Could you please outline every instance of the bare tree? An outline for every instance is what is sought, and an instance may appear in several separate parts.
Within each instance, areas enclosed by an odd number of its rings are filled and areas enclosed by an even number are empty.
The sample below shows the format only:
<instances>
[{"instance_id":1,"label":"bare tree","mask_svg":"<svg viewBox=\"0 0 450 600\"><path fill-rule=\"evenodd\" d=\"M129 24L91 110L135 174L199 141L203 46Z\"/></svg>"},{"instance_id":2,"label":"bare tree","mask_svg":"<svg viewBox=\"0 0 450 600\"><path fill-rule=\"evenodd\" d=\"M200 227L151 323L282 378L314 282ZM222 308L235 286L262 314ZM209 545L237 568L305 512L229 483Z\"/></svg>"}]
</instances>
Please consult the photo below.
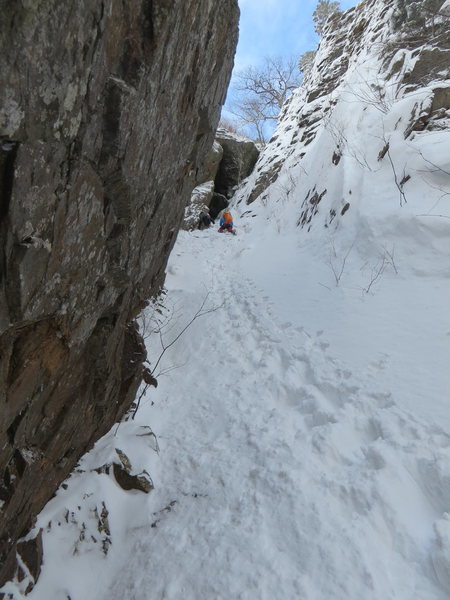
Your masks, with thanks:
<instances>
[{"instance_id":1,"label":"bare tree","mask_svg":"<svg viewBox=\"0 0 450 600\"><path fill-rule=\"evenodd\" d=\"M259 99L254 97L245 98L243 95L237 100L236 100L232 110L239 120L241 127L253 130L254 133L249 135L258 142L265 144L267 140L264 128L265 123L270 119L263 113L263 107Z\"/></svg>"},{"instance_id":2,"label":"bare tree","mask_svg":"<svg viewBox=\"0 0 450 600\"><path fill-rule=\"evenodd\" d=\"M315 31L318 35L322 35L327 21L329 17L333 14L340 12L340 5L338 1L330 0L319 0L316 7L315 11L313 13L313 20L315 24Z\"/></svg>"},{"instance_id":3,"label":"bare tree","mask_svg":"<svg viewBox=\"0 0 450 600\"><path fill-rule=\"evenodd\" d=\"M234 90L236 95L230 111L235 115L242 126L251 127L256 133L259 141L265 142L264 125L269 121L276 121L284 103L290 95L299 85L300 79L295 58L286 59L279 57L266 57L261 67L249 67L245 70L238 73L235 78Z\"/></svg>"},{"instance_id":4,"label":"bare tree","mask_svg":"<svg viewBox=\"0 0 450 600\"><path fill-rule=\"evenodd\" d=\"M242 135L243 133L236 120L231 119L227 117L221 116L218 127L226 130L231 133L237 134L238 135Z\"/></svg>"}]
</instances>

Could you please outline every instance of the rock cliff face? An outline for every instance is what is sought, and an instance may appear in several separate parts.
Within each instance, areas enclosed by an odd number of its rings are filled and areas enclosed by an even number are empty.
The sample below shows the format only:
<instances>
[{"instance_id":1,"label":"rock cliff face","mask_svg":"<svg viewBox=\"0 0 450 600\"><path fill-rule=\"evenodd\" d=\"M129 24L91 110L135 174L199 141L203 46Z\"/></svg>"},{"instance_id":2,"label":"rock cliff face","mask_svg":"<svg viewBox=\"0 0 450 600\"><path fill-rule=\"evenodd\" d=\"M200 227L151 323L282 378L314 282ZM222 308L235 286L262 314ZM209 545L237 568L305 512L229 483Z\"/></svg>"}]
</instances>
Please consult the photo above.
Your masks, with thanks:
<instances>
[{"instance_id":1,"label":"rock cliff face","mask_svg":"<svg viewBox=\"0 0 450 600\"><path fill-rule=\"evenodd\" d=\"M323 225L337 224L353 203L346 173L350 166L364 175L373 190L377 184L377 172L393 159L391 167L396 193L403 193L404 184L411 186L411 176L405 181L403 153L408 148L416 146L416 154L420 159L420 140L413 136L418 133L448 129L450 112L450 27L450 5L442 0L436 0L432 6L424 0L363 0L356 7L329 19L311 69L305 76L302 86L292 95L283 108L277 130L262 153L253 173L235 198L250 204L258 198L263 202L272 194L279 199L295 194L303 198L297 224L307 230L320 212ZM289 183L280 185L279 177L287 174ZM427 168L426 160L421 159L420 171ZM316 179L318 163L322 165L320 178ZM347 118L349 105L353 110L352 119ZM331 145L331 151L327 159L322 157Z\"/></svg>"},{"instance_id":2,"label":"rock cliff face","mask_svg":"<svg viewBox=\"0 0 450 600\"><path fill-rule=\"evenodd\" d=\"M197 173L210 149L230 75L237 36L237 0L224 0L218 5L208 0L139 0L127 3L117 0L40 1L16 3L0 0L3 21L0 41L0 469L0 582L14 574L16 541L27 532L35 516L82 455L129 408L141 379L145 352L133 320L149 297L157 293L164 279L164 269Z\"/></svg>"}]
</instances>

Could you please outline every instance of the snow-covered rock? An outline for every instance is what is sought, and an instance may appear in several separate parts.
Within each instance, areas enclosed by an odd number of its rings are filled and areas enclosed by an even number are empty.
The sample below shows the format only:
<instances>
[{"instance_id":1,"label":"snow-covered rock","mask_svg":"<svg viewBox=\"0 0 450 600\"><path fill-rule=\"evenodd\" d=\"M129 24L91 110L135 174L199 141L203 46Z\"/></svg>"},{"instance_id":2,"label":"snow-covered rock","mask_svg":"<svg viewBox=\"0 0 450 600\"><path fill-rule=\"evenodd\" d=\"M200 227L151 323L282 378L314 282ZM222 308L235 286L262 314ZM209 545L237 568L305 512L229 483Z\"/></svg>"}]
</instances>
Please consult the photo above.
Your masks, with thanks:
<instances>
[{"instance_id":1,"label":"snow-covered rock","mask_svg":"<svg viewBox=\"0 0 450 600\"><path fill-rule=\"evenodd\" d=\"M249 139L224 129L218 129L216 136L216 141L223 147L223 156L221 160L215 181L215 186L216 192L221 194L228 198L232 195L235 189L252 171L259 155L259 151L255 143Z\"/></svg>"},{"instance_id":2,"label":"snow-covered rock","mask_svg":"<svg viewBox=\"0 0 450 600\"><path fill-rule=\"evenodd\" d=\"M223 156L223 149L221 145L216 141L214 141L213 146L207 156L203 167L197 180L198 184L199 185L215 179L219 166Z\"/></svg>"},{"instance_id":3,"label":"snow-covered rock","mask_svg":"<svg viewBox=\"0 0 450 600\"><path fill-rule=\"evenodd\" d=\"M433 196L439 196L432 188L434 179L440 180L447 170L448 154L445 150L446 134L429 136L430 132L447 130L450 111L449 81L450 59L448 18L439 23L429 19L422 30L409 18L403 3L390 0L368 0L330 20L311 69L307 74L302 86L290 97L282 111L278 128L259 158L254 171L236 195L236 200L250 203L260 196L262 200L289 195L295 187L301 225L309 227L315 214L324 226L338 221L343 207L350 203L349 216L355 209L355 183L349 175L351 170L373 194L378 188L377 182L390 180L394 205L405 204L408 195L414 195L425 178L429 183L426 187ZM423 152L423 145L430 139L441 149L432 156ZM322 194L320 209L310 200L315 193ZM436 153L439 157L436 166L430 164ZM280 175L290 183L276 183Z\"/></svg>"},{"instance_id":4,"label":"snow-covered rock","mask_svg":"<svg viewBox=\"0 0 450 600\"><path fill-rule=\"evenodd\" d=\"M201 213L209 214L211 200L214 194L214 181L208 181L198 186L193 190L189 204L185 209L185 213L184 220L182 225L183 229L191 230L198 228Z\"/></svg>"}]
</instances>

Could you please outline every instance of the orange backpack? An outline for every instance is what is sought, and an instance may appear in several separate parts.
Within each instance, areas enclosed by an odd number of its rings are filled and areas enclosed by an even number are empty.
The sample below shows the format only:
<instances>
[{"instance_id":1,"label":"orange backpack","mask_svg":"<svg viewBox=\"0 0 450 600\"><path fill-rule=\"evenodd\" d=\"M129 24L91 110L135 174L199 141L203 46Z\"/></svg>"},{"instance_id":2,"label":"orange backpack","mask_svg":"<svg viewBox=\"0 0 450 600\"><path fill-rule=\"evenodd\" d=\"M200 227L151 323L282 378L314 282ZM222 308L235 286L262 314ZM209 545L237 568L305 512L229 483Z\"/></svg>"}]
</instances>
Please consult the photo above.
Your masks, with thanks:
<instances>
[{"instance_id":1,"label":"orange backpack","mask_svg":"<svg viewBox=\"0 0 450 600\"><path fill-rule=\"evenodd\" d=\"M224 222L225 224L232 223L232 217L230 212L229 211L225 211L223 214Z\"/></svg>"}]
</instances>

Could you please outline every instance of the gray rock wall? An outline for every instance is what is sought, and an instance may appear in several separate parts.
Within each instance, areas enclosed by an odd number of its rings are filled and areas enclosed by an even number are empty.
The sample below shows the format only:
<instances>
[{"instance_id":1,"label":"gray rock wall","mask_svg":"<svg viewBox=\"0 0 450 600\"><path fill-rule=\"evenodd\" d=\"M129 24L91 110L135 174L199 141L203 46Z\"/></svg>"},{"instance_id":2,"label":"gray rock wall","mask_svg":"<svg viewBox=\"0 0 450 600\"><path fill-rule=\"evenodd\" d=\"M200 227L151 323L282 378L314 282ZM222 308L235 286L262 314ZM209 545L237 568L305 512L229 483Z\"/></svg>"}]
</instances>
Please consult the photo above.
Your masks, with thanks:
<instances>
[{"instance_id":1,"label":"gray rock wall","mask_svg":"<svg viewBox=\"0 0 450 600\"><path fill-rule=\"evenodd\" d=\"M249 139L236 135L223 129L219 129L216 134L216 141L220 144L223 149L223 154L215 180L215 191L219 194L224 195L227 199L232 196L237 186L247 177L251 174L259 156L259 151L254 142Z\"/></svg>"},{"instance_id":2,"label":"gray rock wall","mask_svg":"<svg viewBox=\"0 0 450 600\"><path fill-rule=\"evenodd\" d=\"M133 321L147 299L158 291L194 179L210 149L229 80L237 38L238 0L139 0L125 3L120 0L27 0L23 2L0 0L2 19L0 47L0 582L13 575L15 567L15 541L26 533L36 515L82 455L129 408L141 379L145 351Z\"/></svg>"}]
</instances>

